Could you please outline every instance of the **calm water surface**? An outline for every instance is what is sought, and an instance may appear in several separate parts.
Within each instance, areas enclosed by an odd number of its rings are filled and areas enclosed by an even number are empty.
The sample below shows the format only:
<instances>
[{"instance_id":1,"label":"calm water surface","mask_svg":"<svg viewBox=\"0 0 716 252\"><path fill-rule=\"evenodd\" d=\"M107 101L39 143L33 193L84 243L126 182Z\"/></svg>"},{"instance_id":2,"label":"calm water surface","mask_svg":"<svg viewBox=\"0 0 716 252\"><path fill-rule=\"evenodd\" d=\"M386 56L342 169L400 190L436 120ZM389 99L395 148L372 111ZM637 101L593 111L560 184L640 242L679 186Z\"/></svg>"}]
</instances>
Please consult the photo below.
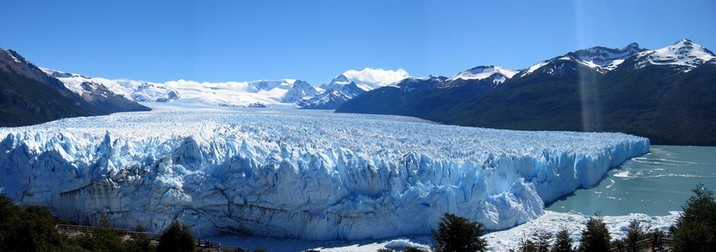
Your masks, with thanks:
<instances>
[{"instance_id":1,"label":"calm water surface","mask_svg":"<svg viewBox=\"0 0 716 252\"><path fill-rule=\"evenodd\" d=\"M578 190L574 193L547 206L547 210L561 212L575 212L585 214L591 214L597 211L601 211L602 215L625 215L631 213L642 213L650 215L666 215L671 211L680 211L682 206L689 197L694 194L690 191L698 183L702 183L711 190L716 190L716 147L664 146L651 146L650 154L627 161L620 167L611 170L595 188Z\"/></svg>"}]
</instances>

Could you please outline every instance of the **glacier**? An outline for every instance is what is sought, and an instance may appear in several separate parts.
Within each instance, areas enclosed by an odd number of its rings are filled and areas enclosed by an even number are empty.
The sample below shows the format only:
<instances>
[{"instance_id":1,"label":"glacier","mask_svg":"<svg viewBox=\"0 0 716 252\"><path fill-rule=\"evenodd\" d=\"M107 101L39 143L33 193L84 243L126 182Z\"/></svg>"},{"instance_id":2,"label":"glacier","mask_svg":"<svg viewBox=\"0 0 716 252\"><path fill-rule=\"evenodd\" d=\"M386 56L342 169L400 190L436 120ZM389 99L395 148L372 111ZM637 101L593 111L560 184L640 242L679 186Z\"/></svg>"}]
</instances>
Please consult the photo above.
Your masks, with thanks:
<instances>
[{"instance_id":1,"label":"glacier","mask_svg":"<svg viewBox=\"0 0 716 252\"><path fill-rule=\"evenodd\" d=\"M0 129L0 191L20 203L46 206L59 216L81 223L95 223L102 213L118 227L132 228L141 225L151 231L159 231L176 219L186 224L199 238L224 232L312 240L352 240L430 234L445 211L483 222L488 230L503 230L534 219L544 214L544 204L580 188L591 187L600 181L605 173L628 159L649 152L649 139L620 133L533 132L442 125L410 117L344 114L297 109L193 108L154 107L152 112L119 113L107 116L70 118L32 126Z\"/></svg>"}]
</instances>

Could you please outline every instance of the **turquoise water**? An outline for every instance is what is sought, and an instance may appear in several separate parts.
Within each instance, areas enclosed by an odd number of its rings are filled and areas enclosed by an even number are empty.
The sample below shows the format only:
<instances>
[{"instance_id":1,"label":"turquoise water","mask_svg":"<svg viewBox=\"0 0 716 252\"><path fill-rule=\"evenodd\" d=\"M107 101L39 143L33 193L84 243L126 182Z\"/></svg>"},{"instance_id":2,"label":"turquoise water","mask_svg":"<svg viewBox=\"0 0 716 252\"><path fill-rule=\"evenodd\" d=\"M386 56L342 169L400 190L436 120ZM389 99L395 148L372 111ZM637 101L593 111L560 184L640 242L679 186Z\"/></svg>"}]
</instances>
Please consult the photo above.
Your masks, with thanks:
<instances>
[{"instance_id":1,"label":"turquoise water","mask_svg":"<svg viewBox=\"0 0 716 252\"><path fill-rule=\"evenodd\" d=\"M625 215L631 213L642 213L650 215L665 215L672 211L680 211L686 200L694 194L690 191L698 183L702 183L711 190L716 190L716 147L664 146L651 146L650 153L644 156L635 158L626 162L621 166L610 171L596 187L588 189L581 189L547 206L547 210L561 212L575 212L585 214L590 214L600 210L602 215Z\"/></svg>"}]
</instances>

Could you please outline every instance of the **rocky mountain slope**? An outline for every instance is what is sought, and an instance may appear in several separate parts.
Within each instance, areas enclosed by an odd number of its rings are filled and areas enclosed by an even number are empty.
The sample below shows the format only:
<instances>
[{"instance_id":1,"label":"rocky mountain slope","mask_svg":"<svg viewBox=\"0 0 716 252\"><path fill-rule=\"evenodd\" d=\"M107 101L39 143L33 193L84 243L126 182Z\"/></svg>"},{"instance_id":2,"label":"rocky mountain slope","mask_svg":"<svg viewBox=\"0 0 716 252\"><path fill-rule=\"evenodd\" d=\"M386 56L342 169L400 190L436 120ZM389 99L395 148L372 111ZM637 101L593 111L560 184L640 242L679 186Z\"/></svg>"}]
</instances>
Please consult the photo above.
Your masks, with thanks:
<instances>
[{"instance_id":1,"label":"rocky mountain slope","mask_svg":"<svg viewBox=\"0 0 716 252\"><path fill-rule=\"evenodd\" d=\"M82 83L75 89L68 89L65 84L55 77L46 73L16 52L11 50L0 49L0 105L0 126L20 126L40 123L69 117L99 115L125 111L146 111L148 108L126 99L111 92L104 86L92 83Z\"/></svg>"}]
</instances>

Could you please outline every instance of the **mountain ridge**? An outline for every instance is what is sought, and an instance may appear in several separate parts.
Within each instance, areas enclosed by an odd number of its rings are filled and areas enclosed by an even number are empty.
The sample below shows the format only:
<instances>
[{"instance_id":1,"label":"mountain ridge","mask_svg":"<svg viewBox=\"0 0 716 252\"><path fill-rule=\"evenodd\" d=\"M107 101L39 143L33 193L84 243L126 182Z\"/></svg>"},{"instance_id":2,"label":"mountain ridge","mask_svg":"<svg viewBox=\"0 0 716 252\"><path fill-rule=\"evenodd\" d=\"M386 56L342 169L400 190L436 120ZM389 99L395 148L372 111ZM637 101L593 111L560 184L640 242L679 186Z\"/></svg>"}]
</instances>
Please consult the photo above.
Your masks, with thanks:
<instances>
[{"instance_id":1,"label":"mountain ridge","mask_svg":"<svg viewBox=\"0 0 716 252\"><path fill-rule=\"evenodd\" d=\"M81 116L104 115L117 112L132 111L146 111L148 108L118 96L105 87L86 83L83 88L88 91L79 95L66 87L64 83L51 75L47 74L41 69L11 49L0 49L0 103L2 107L0 111L0 126L22 126L46 122L64 118Z\"/></svg>"},{"instance_id":2,"label":"mountain ridge","mask_svg":"<svg viewBox=\"0 0 716 252\"><path fill-rule=\"evenodd\" d=\"M621 49L594 47L567 53L538 63L521 71L501 84L488 87L478 92L454 88L432 89L403 101L400 110L385 108L379 109L373 104L361 104L365 96L380 96L375 90L362 95L338 108L335 112L392 114L414 116L443 123L493 128L528 130L617 131L649 137L656 144L703 145L716 145L716 135L713 130L716 125L716 113L712 111L716 104L716 98L712 97L716 90L716 57L711 51L689 40L681 40L671 45L657 50L642 49L635 42ZM466 80L474 85L476 81Z\"/></svg>"}]
</instances>

